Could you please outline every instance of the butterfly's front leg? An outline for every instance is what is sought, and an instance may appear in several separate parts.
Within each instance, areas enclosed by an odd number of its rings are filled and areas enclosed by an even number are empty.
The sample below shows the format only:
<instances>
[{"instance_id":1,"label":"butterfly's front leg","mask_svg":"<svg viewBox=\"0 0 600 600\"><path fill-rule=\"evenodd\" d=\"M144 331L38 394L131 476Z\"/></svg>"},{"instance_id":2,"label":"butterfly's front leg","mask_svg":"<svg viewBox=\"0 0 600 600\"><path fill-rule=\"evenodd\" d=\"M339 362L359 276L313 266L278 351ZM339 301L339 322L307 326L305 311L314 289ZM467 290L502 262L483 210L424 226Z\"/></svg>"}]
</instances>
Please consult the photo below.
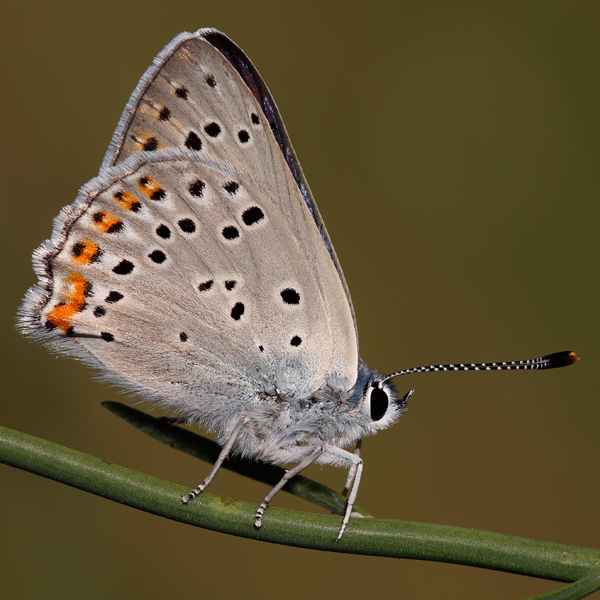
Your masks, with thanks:
<instances>
[{"instance_id":1,"label":"butterfly's front leg","mask_svg":"<svg viewBox=\"0 0 600 600\"><path fill-rule=\"evenodd\" d=\"M357 468L357 463L353 463L350 467L348 473L347 479L342 493L343 497L347 495L353 483ZM362 443L362 439L358 439L355 445L354 455L358 458L360 458L361 447Z\"/></svg>"},{"instance_id":2,"label":"butterfly's front leg","mask_svg":"<svg viewBox=\"0 0 600 600\"><path fill-rule=\"evenodd\" d=\"M353 475L353 481L351 487L341 528L337 537L336 541L340 540L348 524L357 495L363 468L363 460L359 457L360 445L358 445L358 452L351 453L336 446L329 445L324 447L323 454L324 462L349 469L349 480L351 472Z\"/></svg>"}]
</instances>

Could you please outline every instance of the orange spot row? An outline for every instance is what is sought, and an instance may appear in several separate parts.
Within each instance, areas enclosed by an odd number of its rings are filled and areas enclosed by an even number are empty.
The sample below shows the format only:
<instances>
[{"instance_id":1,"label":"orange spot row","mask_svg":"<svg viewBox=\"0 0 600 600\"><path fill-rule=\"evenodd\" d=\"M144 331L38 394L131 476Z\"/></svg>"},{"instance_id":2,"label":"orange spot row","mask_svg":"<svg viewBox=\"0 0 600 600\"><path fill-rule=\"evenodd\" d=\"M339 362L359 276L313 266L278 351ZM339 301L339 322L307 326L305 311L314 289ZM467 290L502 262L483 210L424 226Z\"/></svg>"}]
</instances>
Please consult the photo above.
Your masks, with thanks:
<instances>
[{"instance_id":1,"label":"orange spot row","mask_svg":"<svg viewBox=\"0 0 600 600\"><path fill-rule=\"evenodd\" d=\"M60 329L65 333L72 327L72 320L73 316L85 308L87 295L90 293L91 283L78 273L71 273L66 281L71 285L71 291L68 296L66 302L56 305L50 312L47 319L51 324Z\"/></svg>"}]
</instances>

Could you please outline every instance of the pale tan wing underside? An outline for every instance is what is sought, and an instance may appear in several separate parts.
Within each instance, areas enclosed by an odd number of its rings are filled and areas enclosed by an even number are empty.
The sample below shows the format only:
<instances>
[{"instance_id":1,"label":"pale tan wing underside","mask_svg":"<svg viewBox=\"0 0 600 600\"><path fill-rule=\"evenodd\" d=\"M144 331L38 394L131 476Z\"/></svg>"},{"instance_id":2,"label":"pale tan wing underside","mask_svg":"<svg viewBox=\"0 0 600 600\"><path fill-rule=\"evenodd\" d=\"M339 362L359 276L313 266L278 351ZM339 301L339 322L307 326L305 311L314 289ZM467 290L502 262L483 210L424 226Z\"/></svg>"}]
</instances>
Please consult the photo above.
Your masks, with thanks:
<instances>
[{"instance_id":1,"label":"pale tan wing underside","mask_svg":"<svg viewBox=\"0 0 600 600\"><path fill-rule=\"evenodd\" d=\"M227 395L244 402L262 392L274 391L292 398L306 398L326 384L345 391L353 386L357 378L358 351L352 310L342 280L307 204L287 164L258 101L228 60L200 35L184 33L159 56L160 61L142 78L123 116L100 175L83 188L78 199L59 216L52 239L37 252L42 283L30 296L45 337L64 351L78 355L113 372L117 381L152 394L167 405L189 411L191 399L196 403L199 414L208 414L205 404Z\"/></svg>"},{"instance_id":2,"label":"pale tan wing underside","mask_svg":"<svg viewBox=\"0 0 600 600\"><path fill-rule=\"evenodd\" d=\"M320 241L313 225L296 238L278 205L248 176L203 159L192 152L170 151L138 155L92 182L81 194L74 218L66 222L66 243L52 259L53 290L41 312L41 321L65 344L79 345L109 370L166 400L174 408L189 408L191 400L200 404L214 396L236 396L243 401L263 390L277 390L291 398L306 398L332 377L336 386L346 375L350 387L352 374L337 368L338 350L351 347L352 329L340 327L339 315L329 313L336 296L344 298L342 287L322 286L322 281L339 282L328 253L312 254L312 246Z\"/></svg>"},{"instance_id":3,"label":"pale tan wing underside","mask_svg":"<svg viewBox=\"0 0 600 600\"><path fill-rule=\"evenodd\" d=\"M358 356L358 343L350 298L338 262L325 230L322 237L314 235L315 221L321 222L316 205L309 210L258 101L231 63L204 36L212 30L202 30L193 34L181 34L157 58L154 65L139 83L123 116L105 160L105 165L120 163L128 157L149 148L157 150L175 147L183 149L198 148L199 154L251 175L280 208L290 224L290 230L306 248L308 257L322 253L325 237L346 297L337 295L338 285L329 276L321 281L329 304L330 319L336 322L332 334L338 338L337 358L333 362L334 372L343 374L343 381L355 381ZM278 113L274 104L268 110ZM226 37L218 32L214 32L221 38Z\"/></svg>"}]
</instances>

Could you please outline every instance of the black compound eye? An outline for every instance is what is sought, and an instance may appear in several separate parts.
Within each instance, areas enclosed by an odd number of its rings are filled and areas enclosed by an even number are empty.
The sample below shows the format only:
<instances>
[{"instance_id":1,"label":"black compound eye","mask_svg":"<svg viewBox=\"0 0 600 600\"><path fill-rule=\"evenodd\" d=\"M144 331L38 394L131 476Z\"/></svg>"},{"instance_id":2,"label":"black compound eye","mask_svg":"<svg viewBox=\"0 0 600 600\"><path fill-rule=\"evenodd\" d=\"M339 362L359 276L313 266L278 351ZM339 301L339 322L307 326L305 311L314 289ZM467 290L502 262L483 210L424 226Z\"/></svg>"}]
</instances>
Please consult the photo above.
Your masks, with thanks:
<instances>
[{"instance_id":1,"label":"black compound eye","mask_svg":"<svg viewBox=\"0 0 600 600\"><path fill-rule=\"evenodd\" d=\"M370 414L372 421L378 421L384 417L389 405L389 398L387 392L378 387L373 387L371 391L370 402Z\"/></svg>"}]
</instances>

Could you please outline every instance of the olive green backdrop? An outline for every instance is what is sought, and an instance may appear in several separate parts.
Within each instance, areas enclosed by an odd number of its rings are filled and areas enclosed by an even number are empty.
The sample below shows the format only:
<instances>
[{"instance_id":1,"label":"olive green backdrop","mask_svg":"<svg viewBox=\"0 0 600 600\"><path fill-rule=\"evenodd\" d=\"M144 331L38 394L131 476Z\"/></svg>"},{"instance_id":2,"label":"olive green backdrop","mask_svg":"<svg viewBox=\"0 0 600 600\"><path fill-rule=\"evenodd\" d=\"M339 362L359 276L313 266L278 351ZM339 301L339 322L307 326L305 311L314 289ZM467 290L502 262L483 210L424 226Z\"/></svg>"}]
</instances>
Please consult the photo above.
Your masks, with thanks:
<instances>
[{"instance_id":1,"label":"olive green backdrop","mask_svg":"<svg viewBox=\"0 0 600 600\"><path fill-rule=\"evenodd\" d=\"M0 238L2 374L1 424L188 486L197 485L209 468L145 437L101 408L100 401L122 398L76 362L57 358L18 336L12 325L21 296L34 281L29 255L51 232L51 219L75 198L78 188L95 175L125 102L152 58L179 32L210 25L221 29L245 49L271 88L340 257L355 302L363 359L385 371L431 363L522 359L564 349L576 350L584 360L568 369L549 372L429 374L397 379L400 392L416 387L410 410L394 428L365 441L365 471L358 502L378 516L471 527L577 545L600 546L600 437L598 313L600 114L600 4L596 2L516 1L492 2L236 2L123 0L98 3L28 2L5 5L0 26L2 145L0 199L4 224ZM17 600L231 597L262 598L333 597L503 599L526 597L557 588L555 583L457 566L322 553L253 542L173 523L8 467L0 466L0 579L4 597ZM267 487L222 471L208 491L259 503ZM346 477L339 469L314 467L308 474L338 488ZM282 494L273 504L303 510L316 509Z\"/></svg>"}]
</instances>

